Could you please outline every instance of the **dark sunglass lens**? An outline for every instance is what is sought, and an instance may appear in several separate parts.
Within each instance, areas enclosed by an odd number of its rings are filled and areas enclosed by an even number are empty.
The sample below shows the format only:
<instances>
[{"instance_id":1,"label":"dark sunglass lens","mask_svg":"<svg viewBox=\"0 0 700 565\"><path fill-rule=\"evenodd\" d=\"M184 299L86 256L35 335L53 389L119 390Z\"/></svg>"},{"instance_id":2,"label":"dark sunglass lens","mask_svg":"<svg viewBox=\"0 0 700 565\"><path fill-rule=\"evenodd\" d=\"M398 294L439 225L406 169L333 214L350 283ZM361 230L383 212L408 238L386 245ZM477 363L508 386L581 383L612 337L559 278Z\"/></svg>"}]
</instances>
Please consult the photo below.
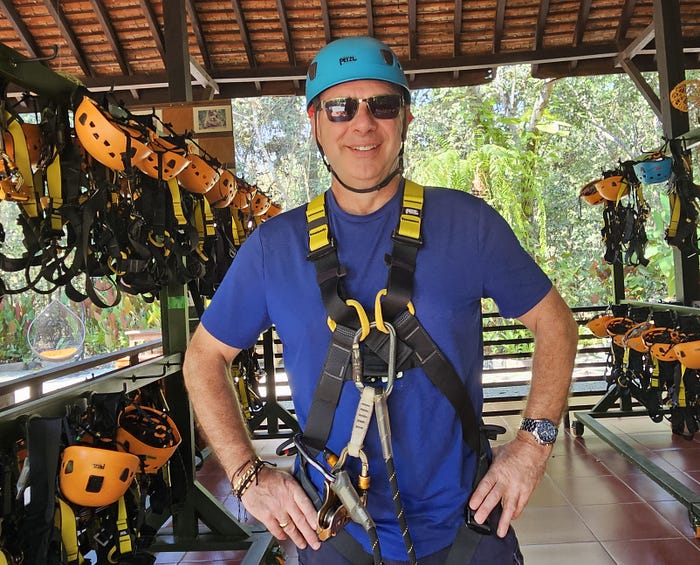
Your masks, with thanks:
<instances>
[{"instance_id":1,"label":"dark sunglass lens","mask_svg":"<svg viewBox=\"0 0 700 565\"><path fill-rule=\"evenodd\" d=\"M402 99L400 95L383 95L381 96L376 96L368 99L368 103L373 115L379 119L392 119L397 117L402 103Z\"/></svg>"},{"instance_id":2,"label":"dark sunglass lens","mask_svg":"<svg viewBox=\"0 0 700 565\"><path fill-rule=\"evenodd\" d=\"M351 98L340 98L328 100L323 102L323 107L326 111L328 119L333 122L342 122L351 120L354 116L358 107L358 100Z\"/></svg>"}]
</instances>

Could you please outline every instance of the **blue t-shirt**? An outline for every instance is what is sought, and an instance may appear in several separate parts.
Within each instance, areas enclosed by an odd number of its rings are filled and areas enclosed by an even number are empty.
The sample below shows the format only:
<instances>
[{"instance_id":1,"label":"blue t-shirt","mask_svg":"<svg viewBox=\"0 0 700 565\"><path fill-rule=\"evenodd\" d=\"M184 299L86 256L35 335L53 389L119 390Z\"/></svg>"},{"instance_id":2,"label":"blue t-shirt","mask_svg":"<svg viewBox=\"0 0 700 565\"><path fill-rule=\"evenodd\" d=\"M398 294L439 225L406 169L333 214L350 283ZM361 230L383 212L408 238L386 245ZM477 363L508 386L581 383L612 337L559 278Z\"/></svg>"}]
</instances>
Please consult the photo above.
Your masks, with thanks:
<instances>
[{"instance_id":1,"label":"blue t-shirt","mask_svg":"<svg viewBox=\"0 0 700 565\"><path fill-rule=\"evenodd\" d=\"M478 417L482 410L481 370L483 358L481 298L493 297L503 317L519 317L538 303L551 288L551 282L520 245L505 220L483 201L463 192L441 188L426 188L422 229L424 244L417 255L413 299L416 315L468 387ZM304 205L260 224L243 244L201 321L205 328L220 341L237 348L250 348L264 331L273 324L283 344L284 363L299 423L303 430L331 336L313 265L307 258L308 240ZM449 402L431 383L420 368L405 371L388 398L396 473L410 533L419 558L448 546L462 520L475 473L475 456L462 439L461 422ZM391 252L391 233L397 226L403 189L385 205L369 215L352 215L340 209L330 191L326 200L330 226L337 243L339 260L347 272L344 281L347 297L357 300L371 313L377 292L387 286L385 255ZM366 506L377 525L382 554L388 559L406 559L405 545L397 522L374 417L363 447L370 460L371 485ZM345 382L327 446L337 454L347 445L360 393L352 382ZM367 534L355 523L347 528L371 554ZM349 458L347 467L356 478L357 460ZM312 477L322 495L322 479L313 472Z\"/></svg>"}]
</instances>

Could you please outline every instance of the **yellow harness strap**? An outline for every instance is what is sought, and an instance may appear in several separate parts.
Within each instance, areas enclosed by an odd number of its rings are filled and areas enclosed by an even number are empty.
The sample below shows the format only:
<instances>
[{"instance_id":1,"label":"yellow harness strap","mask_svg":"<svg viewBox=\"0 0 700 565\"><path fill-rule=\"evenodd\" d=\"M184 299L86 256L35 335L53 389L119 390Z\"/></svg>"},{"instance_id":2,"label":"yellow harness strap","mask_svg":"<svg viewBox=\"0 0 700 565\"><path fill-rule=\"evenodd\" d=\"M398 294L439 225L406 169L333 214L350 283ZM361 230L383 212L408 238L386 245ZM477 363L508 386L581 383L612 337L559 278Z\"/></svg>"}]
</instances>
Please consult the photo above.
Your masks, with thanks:
<instances>
[{"instance_id":1,"label":"yellow harness strap","mask_svg":"<svg viewBox=\"0 0 700 565\"><path fill-rule=\"evenodd\" d=\"M405 183L401 214L397 231L398 235L420 242L420 236L422 212L424 201L424 187L412 181L406 179Z\"/></svg>"},{"instance_id":2,"label":"yellow harness strap","mask_svg":"<svg viewBox=\"0 0 700 565\"><path fill-rule=\"evenodd\" d=\"M64 221L60 213L55 213L63 205L63 198L61 172L60 157L57 153L46 170L46 177L49 195L48 200L48 207L42 200L42 204L46 210L50 210L51 214L51 229L61 232Z\"/></svg>"},{"instance_id":3,"label":"yellow harness strap","mask_svg":"<svg viewBox=\"0 0 700 565\"><path fill-rule=\"evenodd\" d=\"M245 239L245 233L244 229L239 213L237 209L231 206L230 208L232 223L232 235L234 243L237 247L241 245Z\"/></svg>"},{"instance_id":4,"label":"yellow harness strap","mask_svg":"<svg viewBox=\"0 0 700 565\"><path fill-rule=\"evenodd\" d=\"M178 225L186 225L187 221L182 208L181 195L178 183L175 177L166 182L167 183L172 199L175 218L177 219Z\"/></svg>"},{"instance_id":5,"label":"yellow harness strap","mask_svg":"<svg viewBox=\"0 0 700 565\"><path fill-rule=\"evenodd\" d=\"M54 516L54 525L61 533L61 538L64 549L66 553L68 563L72 564L76 563L80 564L84 563L83 556L79 553L77 530L77 525L75 515L72 509L66 502L57 497L58 506L55 511Z\"/></svg>"},{"instance_id":6,"label":"yellow harness strap","mask_svg":"<svg viewBox=\"0 0 700 565\"><path fill-rule=\"evenodd\" d=\"M131 538L128 527L128 519L125 500L123 496L118 499L118 510L116 523L118 535L119 551L121 556L133 552L133 547Z\"/></svg>"},{"instance_id":7,"label":"yellow harness strap","mask_svg":"<svg viewBox=\"0 0 700 565\"><path fill-rule=\"evenodd\" d=\"M21 190L22 196L26 195L27 200L19 203L30 217L35 218L38 216L38 208L34 185L34 180L28 148L24 132L19 121L13 118L9 113L5 112L5 121L7 124L7 130L10 134L13 140L14 150L14 161L19 171L23 178L23 185Z\"/></svg>"}]
</instances>

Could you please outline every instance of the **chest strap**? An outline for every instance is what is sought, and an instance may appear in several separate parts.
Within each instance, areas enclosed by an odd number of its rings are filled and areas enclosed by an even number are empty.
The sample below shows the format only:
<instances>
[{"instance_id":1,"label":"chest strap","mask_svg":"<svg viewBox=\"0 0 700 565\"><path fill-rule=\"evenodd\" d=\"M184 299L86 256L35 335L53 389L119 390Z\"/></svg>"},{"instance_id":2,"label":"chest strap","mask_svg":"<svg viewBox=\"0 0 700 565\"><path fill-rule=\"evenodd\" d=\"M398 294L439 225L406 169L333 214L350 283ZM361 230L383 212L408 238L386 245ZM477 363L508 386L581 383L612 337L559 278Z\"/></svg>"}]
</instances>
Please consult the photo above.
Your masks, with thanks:
<instances>
[{"instance_id":1,"label":"chest strap","mask_svg":"<svg viewBox=\"0 0 700 565\"><path fill-rule=\"evenodd\" d=\"M413 366L421 367L431 381L448 399L460 417L464 439L475 453L481 454L480 426L468 391L454 368L415 316L411 302L417 253L422 245L421 226L424 199L422 186L406 180L398 225L392 234L392 253L387 257L388 271L387 288L378 292L374 315L377 328L369 329L369 319L362 306L356 301L344 299L343 278L347 272L338 260L336 243L332 236L326 211L325 195L321 195L308 204L306 213L309 242L308 260L313 261L323 302L329 316L329 326L333 333L309 412L304 434L305 442L316 455L327 443L344 381L350 377L353 338L358 330L363 329L362 342L381 359L388 361L388 335L381 331L384 318L394 324L399 342L397 365L401 370Z\"/></svg>"}]
</instances>

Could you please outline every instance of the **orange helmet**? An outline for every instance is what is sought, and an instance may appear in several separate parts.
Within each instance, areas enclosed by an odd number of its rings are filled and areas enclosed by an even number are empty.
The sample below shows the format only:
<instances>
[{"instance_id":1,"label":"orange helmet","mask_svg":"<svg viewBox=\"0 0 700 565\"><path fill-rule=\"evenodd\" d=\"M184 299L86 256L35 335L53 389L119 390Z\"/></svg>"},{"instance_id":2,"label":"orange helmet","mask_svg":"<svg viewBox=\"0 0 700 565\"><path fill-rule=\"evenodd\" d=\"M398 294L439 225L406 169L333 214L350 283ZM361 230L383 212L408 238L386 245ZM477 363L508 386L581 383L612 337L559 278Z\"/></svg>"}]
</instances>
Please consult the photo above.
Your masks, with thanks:
<instances>
[{"instance_id":1,"label":"orange helmet","mask_svg":"<svg viewBox=\"0 0 700 565\"><path fill-rule=\"evenodd\" d=\"M620 198L628 194L629 192L629 184L626 178L620 175L614 175L603 178L597 181L595 184L596 189L605 200L616 202Z\"/></svg>"},{"instance_id":2,"label":"orange helmet","mask_svg":"<svg viewBox=\"0 0 700 565\"><path fill-rule=\"evenodd\" d=\"M147 145L147 140L139 130L125 126L121 126L112 119L90 98L85 96L75 111L74 122L75 131L81 144L90 155L105 166L117 171L125 170L125 160L134 165L142 160L152 151Z\"/></svg>"},{"instance_id":3,"label":"orange helmet","mask_svg":"<svg viewBox=\"0 0 700 565\"><path fill-rule=\"evenodd\" d=\"M675 344L673 347L675 353L678 361L684 366L690 369L700 369L700 340L693 340Z\"/></svg>"},{"instance_id":4,"label":"orange helmet","mask_svg":"<svg viewBox=\"0 0 700 565\"><path fill-rule=\"evenodd\" d=\"M211 190L207 191L205 195L210 205L215 208L226 208L233 200L236 193L236 187L235 174L230 170L224 169L220 171L220 176L218 180Z\"/></svg>"},{"instance_id":5,"label":"orange helmet","mask_svg":"<svg viewBox=\"0 0 700 565\"><path fill-rule=\"evenodd\" d=\"M653 327L653 322L643 322L634 326L624 335L623 342L625 346L638 352L645 353L649 351L649 348L643 339L643 333Z\"/></svg>"},{"instance_id":6,"label":"orange helmet","mask_svg":"<svg viewBox=\"0 0 700 565\"><path fill-rule=\"evenodd\" d=\"M661 361L676 361L677 359L673 346L678 342L679 336L677 331L669 328L661 327L653 327L646 330L642 334L642 339L647 346L652 357Z\"/></svg>"},{"instance_id":7,"label":"orange helmet","mask_svg":"<svg viewBox=\"0 0 700 565\"><path fill-rule=\"evenodd\" d=\"M271 202L268 210L260 217L263 221L268 219L277 215L282 211L282 207L278 204Z\"/></svg>"},{"instance_id":8,"label":"orange helmet","mask_svg":"<svg viewBox=\"0 0 700 565\"><path fill-rule=\"evenodd\" d=\"M637 322L625 317L614 317L610 319L606 325L606 330L609 336L611 336L614 343L621 347L625 347L623 340L625 335L633 326L637 325Z\"/></svg>"},{"instance_id":9,"label":"orange helmet","mask_svg":"<svg viewBox=\"0 0 700 565\"><path fill-rule=\"evenodd\" d=\"M163 137L152 135L147 147L153 151L143 159L134 165L150 177L167 181L172 179L184 170L190 163L186 148L175 144Z\"/></svg>"},{"instance_id":10,"label":"orange helmet","mask_svg":"<svg viewBox=\"0 0 700 565\"><path fill-rule=\"evenodd\" d=\"M579 197L585 200L588 204L593 205L598 205L604 202L605 199L596 188L596 183L603 179L597 179L588 183L581 188L579 192Z\"/></svg>"},{"instance_id":11,"label":"orange helmet","mask_svg":"<svg viewBox=\"0 0 700 565\"><path fill-rule=\"evenodd\" d=\"M254 216L262 216L269 208L271 203L269 198L263 192L257 191L253 197L250 203L251 210Z\"/></svg>"},{"instance_id":12,"label":"orange helmet","mask_svg":"<svg viewBox=\"0 0 700 565\"><path fill-rule=\"evenodd\" d=\"M143 462L143 471L147 473L156 473L168 460L176 450L181 441L181 436L173 420L165 412L149 407L132 404L124 409L119 416L116 437L118 448L138 456Z\"/></svg>"},{"instance_id":13,"label":"orange helmet","mask_svg":"<svg viewBox=\"0 0 700 565\"><path fill-rule=\"evenodd\" d=\"M609 314L602 314L593 318L586 323L586 327L590 329L595 336L601 338L610 336L607 332L606 327L607 323L614 317Z\"/></svg>"},{"instance_id":14,"label":"orange helmet","mask_svg":"<svg viewBox=\"0 0 700 565\"><path fill-rule=\"evenodd\" d=\"M192 193L199 194L205 194L212 188L219 178L219 171L198 155L189 155L190 165L184 168L177 176L177 180L184 189Z\"/></svg>"},{"instance_id":15,"label":"orange helmet","mask_svg":"<svg viewBox=\"0 0 700 565\"><path fill-rule=\"evenodd\" d=\"M86 445L72 445L63 450L59 479L60 490L64 497L69 501L80 506L97 507L108 505L117 501L128 489L141 462L138 457L129 453L109 450Z\"/></svg>"}]
</instances>

